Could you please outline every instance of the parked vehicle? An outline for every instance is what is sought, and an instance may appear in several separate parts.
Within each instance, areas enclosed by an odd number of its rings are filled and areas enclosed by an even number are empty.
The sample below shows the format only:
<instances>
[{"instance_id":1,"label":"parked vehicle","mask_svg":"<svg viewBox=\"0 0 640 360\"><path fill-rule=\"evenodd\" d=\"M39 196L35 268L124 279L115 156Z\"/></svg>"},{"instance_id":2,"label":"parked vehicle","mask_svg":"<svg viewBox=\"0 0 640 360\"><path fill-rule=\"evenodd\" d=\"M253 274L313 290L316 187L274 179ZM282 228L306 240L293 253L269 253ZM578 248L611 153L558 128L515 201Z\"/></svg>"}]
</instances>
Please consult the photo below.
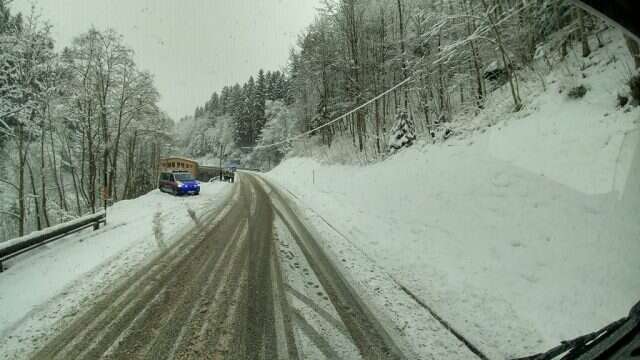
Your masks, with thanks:
<instances>
[{"instance_id":1,"label":"parked vehicle","mask_svg":"<svg viewBox=\"0 0 640 360\"><path fill-rule=\"evenodd\" d=\"M200 191L200 184L194 177L191 172L185 171L174 171L170 172L163 172L160 174L158 187L160 191L167 192L177 195L182 195L186 194L193 195L199 195Z\"/></svg>"},{"instance_id":2,"label":"parked vehicle","mask_svg":"<svg viewBox=\"0 0 640 360\"><path fill-rule=\"evenodd\" d=\"M235 179L235 172L230 170L226 168L220 168L219 167L217 175L212 178L213 181L220 181L233 183Z\"/></svg>"},{"instance_id":3,"label":"parked vehicle","mask_svg":"<svg viewBox=\"0 0 640 360\"><path fill-rule=\"evenodd\" d=\"M235 182L235 169L231 170L229 169L225 169L222 173L222 177L223 181L231 182L231 183Z\"/></svg>"}]
</instances>

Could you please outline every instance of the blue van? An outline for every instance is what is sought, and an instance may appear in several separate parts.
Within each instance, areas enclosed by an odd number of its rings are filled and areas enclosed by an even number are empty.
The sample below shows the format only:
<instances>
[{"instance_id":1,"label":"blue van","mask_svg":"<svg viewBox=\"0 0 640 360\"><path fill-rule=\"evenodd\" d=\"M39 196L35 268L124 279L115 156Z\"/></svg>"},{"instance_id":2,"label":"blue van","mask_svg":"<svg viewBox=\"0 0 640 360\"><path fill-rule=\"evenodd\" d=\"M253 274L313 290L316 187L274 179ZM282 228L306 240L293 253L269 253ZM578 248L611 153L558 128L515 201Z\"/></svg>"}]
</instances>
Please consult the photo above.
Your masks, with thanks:
<instances>
[{"instance_id":1,"label":"blue van","mask_svg":"<svg viewBox=\"0 0 640 360\"><path fill-rule=\"evenodd\" d=\"M177 195L181 195L185 194L192 195L199 195L200 191L200 184L193 176L191 172L185 171L175 171L171 172L163 172L160 174L158 187L160 191L167 192Z\"/></svg>"}]
</instances>

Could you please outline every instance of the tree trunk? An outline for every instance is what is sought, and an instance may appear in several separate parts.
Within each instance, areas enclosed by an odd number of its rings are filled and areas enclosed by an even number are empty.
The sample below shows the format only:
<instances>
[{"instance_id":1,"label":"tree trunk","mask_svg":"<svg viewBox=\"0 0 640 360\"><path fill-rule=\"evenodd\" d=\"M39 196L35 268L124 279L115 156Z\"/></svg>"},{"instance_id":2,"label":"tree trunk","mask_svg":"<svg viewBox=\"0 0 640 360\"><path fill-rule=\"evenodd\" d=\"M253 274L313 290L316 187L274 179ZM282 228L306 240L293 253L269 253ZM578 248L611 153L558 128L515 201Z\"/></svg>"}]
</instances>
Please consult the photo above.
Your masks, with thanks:
<instances>
[{"instance_id":1,"label":"tree trunk","mask_svg":"<svg viewBox=\"0 0 640 360\"><path fill-rule=\"evenodd\" d=\"M122 79L122 85L119 102L119 110L117 120L117 124L111 159L111 168L108 189L109 187L109 197L116 201L118 200L116 185L117 185L117 168L119 151L119 147L123 130L123 124L122 124L125 111L124 110L129 99L126 93L129 84L127 76L129 68L126 65L123 70L124 72ZM127 126L125 124L125 131Z\"/></svg>"},{"instance_id":2,"label":"tree trunk","mask_svg":"<svg viewBox=\"0 0 640 360\"><path fill-rule=\"evenodd\" d=\"M591 54L591 50L588 42L588 38L586 34L586 30L585 25L583 11L579 8L576 7L575 10L576 11L579 25L579 35L582 45L582 57L587 57Z\"/></svg>"},{"instance_id":3,"label":"tree trunk","mask_svg":"<svg viewBox=\"0 0 640 360\"><path fill-rule=\"evenodd\" d=\"M376 144L376 149L378 154L381 154L380 139L380 117L379 100L375 100L375 124Z\"/></svg>"},{"instance_id":4,"label":"tree trunk","mask_svg":"<svg viewBox=\"0 0 640 360\"><path fill-rule=\"evenodd\" d=\"M514 104L514 110L519 112L522 108L522 101L519 95L519 91L514 83L515 71L512 66L511 62L505 48L502 40L502 36L497 26L497 23L492 14L486 0L481 0L485 10L493 32L495 33L496 40L503 62L507 75Z\"/></svg>"},{"instance_id":5,"label":"tree trunk","mask_svg":"<svg viewBox=\"0 0 640 360\"><path fill-rule=\"evenodd\" d=\"M24 198L25 198L24 175L26 157L27 149L26 151L24 129L23 125L20 122L17 127L18 153L18 182L17 186L18 198L18 235L22 237L25 233L26 210Z\"/></svg>"},{"instance_id":6,"label":"tree trunk","mask_svg":"<svg viewBox=\"0 0 640 360\"><path fill-rule=\"evenodd\" d=\"M102 206L105 210L107 206L107 196L103 196L103 194L108 194L109 190L109 179L108 175L109 171L109 153L108 146L109 148L108 142L106 138L108 132L106 125L103 130L103 139L104 145L103 143L102 164L102 187L100 191L102 203Z\"/></svg>"},{"instance_id":7,"label":"tree trunk","mask_svg":"<svg viewBox=\"0 0 640 360\"><path fill-rule=\"evenodd\" d=\"M380 69L385 69L386 49L385 45L386 41L386 33L385 22L384 9L382 6L380 9L381 25L380 44L381 50L379 62ZM386 101L387 97L385 95L382 99L382 117L381 121L382 127L382 133L386 132L385 131L386 114ZM385 77L381 75L381 88L385 89ZM379 137L378 140L379 143Z\"/></svg>"},{"instance_id":8,"label":"tree trunk","mask_svg":"<svg viewBox=\"0 0 640 360\"><path fill-rule=\"evenodd\" d=\"M483 102L484 96L484 86L482 73L481 68L481 61L479 51L476 45L475 40L470 41L470 46L475 73L476 81L476 93L477 105L481 110L484 106ZM467 36L471 36L474 28L475 28L475 24L472 24L471 16L471 5L466 1L461 4L465 7L464 10L468 15L466 23Z\"/></svg>"},{"instance_id":9,"label":"tree trunk","mask_svg":"<svg viewBox=\"0 0 640 360\"><path fill-rule=\"evenodd\" d=\"M349 123L350 125L350 131L352 139L352 144L353 142L354 147L356 147L356 140L355 133L356 135L355 128L355 118L353 114L349 115L349 116L351 120Z\"/></svg>"},{"instance_id":10,"label":"tree trunk","mask_svg":"<svg viewBox=\"0 0 640 360\"><path fill-rule=\"evenodd\" d=\"M35 214L37 229L39 231L43 229L42 224L40 206L39 201L39 197L36 190L35 179L33 173L32 168L28 160L26 163L29 174L31 189L35 207L36 214Z\"/></svg>"},{"instance_id":11,"label":"tree trunk","mask_svg":"<svg viewBox=\"0 0 640 360\"><path fill-rule=\"evenodd\" d=\"M439 108L440 118L444 118L444 121L449 121L449 116L447 106L446 96L446 92L444 78L444 69L441 61L438 64L438 89L437 89L439 104ZM441 51L442 34L440 30L438 33L438 53L442 52Z\"/></svg>"},{"instance_id":12,"label":"tree trunk","mask_svg":"<svg viewBox=\"0 0 640 360\"><path fill-rule=\"evenodd\" d=\"M346 34L350 50L351 59L353 63L351 70L351 75L353 80L351 83L351 95L356 105L362 104L362 91L363 87L361 83L362 79L360 65L359 43L359 39L357 30L355 6L355 0L345 0L344 7L344 11L347 28ZM361 152L363 149L363 128L361 116L362 116L361 112L357 112L355 118L352 116L354 131L357 132L359 142L358 147ZM354 133L353 138L354 146L355 144L355 135Z\"/></svg>"},{"instance_id":13,"label":"tree trunk","mask_svg":"<svg viewBox=\"0 0 640 360\"><path fill-rule=\"evenodd\" d=\"M408 68L406 58L406 54L404 32L403 9L402 5L401 0L397 0L397 4L399 21L400 44L401 52L402 66L403 76L403 80L409 78L408 72ZM406 86L404 88L404 110L408 109L408 90Z\"/></svg>"},{"instance_id":14,"label":"tree trunk","mask_svg":"<svg viewBox=\"0 0 640 360\"><path fill-rule=\"evenodd\" d=\"M103 145L102 154L102 188L100 192L102 202L102 206L105 210L107 206L107 199L110 192L109 185L109 171L110 149L110 144L108 126L107 103L107 96L109 87L107 84L100 97L100 122L102 133L102 147ZM105 193L108 196L104 196Z\"/></svg>"},{"instance_id":15,"label":"tree trunk","mask_svg":"<svg viewBox=\"0 0 640 360\"><path fill-rule=\"evenodd\" d=\"M84 201L87 205L89 202L86 192L84 188L84 173L85 153L84 149L85 145L84 136L84 130L81 137L81 156L80 163L81 173L79 178L77 172L77 171L72 159L73 159L71 148L68 140L63 142L67 153L67 157L70 162L70 169L72 176L76 202L76 212L79 217L82 213L82 207L80 201L80 196Z\"/></svg>"},{"instance_id":16,"label":"tree trunk","mask_svg":"<svg viewBox=\"0 0 640 360\"><path fill-rule=\"evenodd\" d=\"M51 226L47 210L46 182L46 175L45 150L44 152L45 144L45 135L44 122L43 122L40 146L40 154L41 160L40 165L41 195L42 216L46 227L50 227Z\"/></svg>"},{"instance_id":17,"label":"tree trunk","mask_svg":"<svg viewBox=\"0 0 640 360\"><path fill-rule=\"evenodd\" d=\"M135 153L137 136L137 131L134 131L133 136L129 140L127 152L127 166L126 175L127 173L122 199L130 199L134 197L135 191L135 185L133 181L135 164Z\"/></svg>"},{"instance_id":18,"label":"tree trunk","mask_svg":"<svg viewBox=\"0 0 640 360\"><path fill-rule=\"evenodd\" d=\"M365 125L365 119L364 114L362 111L358 111L356 114L357 130L358 134L359 150L361 153L364 149L364 140L366 128Z\"/></svg>"},{"instance_id":19,"label":"tree trunk","mask_svg":"<svg viewBox=\"0 0 640 360\"><path fill-rule=\"evenodd\" d=\"M90 104L89 106L87 122L88 126L87 131L87 152L88 158L89 180L89 206L91 209L92 213L96 213L96 187L97 173L96 154L94 146L94 142L92 128L91 129L92 114Z\"/></svg>"},{"instance_id":20,"label":"tree trunk","mask_svg":"<svg viewBox=\"0 0 640 360\"><path fill-rule=\"evenodd\" d=\"M54 141L53 134L54 129L50 115L48 116L49 128L49 134L50 150L52 158L51 160L53 177L57 188L60 205L65 211L69 211L68 205L67 203L63 185L62 184L62 174L60 170L59 172ZM63 151L61 148L61 152Z\"/></svg>"},{"instance_id":21,"label":"tree trunk","mask_svg":"<svg viewBox=\"0 0 640 360\"><path fill-rule=\"evenodd\" d=\"M74 190L76 203L76 214L80 217L82 213L82 209L80 201L80 190L78 185L77 176L75 168L76 167L72 165L71 167L71 171Z\"/></svg>"}]
</instances>

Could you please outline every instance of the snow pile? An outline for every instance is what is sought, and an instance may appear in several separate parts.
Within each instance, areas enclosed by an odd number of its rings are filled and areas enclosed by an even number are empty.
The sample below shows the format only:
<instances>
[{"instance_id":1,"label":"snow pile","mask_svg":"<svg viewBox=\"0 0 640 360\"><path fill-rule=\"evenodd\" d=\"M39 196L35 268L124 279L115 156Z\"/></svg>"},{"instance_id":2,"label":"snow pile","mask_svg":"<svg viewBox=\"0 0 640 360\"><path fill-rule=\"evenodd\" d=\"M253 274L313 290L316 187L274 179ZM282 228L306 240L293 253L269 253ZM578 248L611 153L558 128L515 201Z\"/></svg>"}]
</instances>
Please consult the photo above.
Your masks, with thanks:
<instances>
[{"instance_id":1,"label":"snow pile","mask_svg":"<svg viewBox=\"0 0 640 360\"><path fill-rule=\"evenodd\" d=\"M0 275L0 346L6 359L20 357L21 351L28 351L29 343L51 333L57 321L78 311L83 302L96 296L119 278L134 270L163 247L169 245L194 224L189 212L199 217L216 207L222 206L231 186L225 183L202 183L200 196L191 197L176 197L156 190L137 199L118 202L107 210L108 224L97 231L88 229L44 246L6 262L9 269Z\"/></svg>"},{"instance_id":2,"label":"snow pile","mask_svg":"<svg viewBox=\"0 0 640 360\"><path fill-rule=\"evenodd\" d=\"M563 68L545 77L546 90L529 90L525 111L517 114L501 114L489 124L496 124L436 145L421 143L402 151L386 161L365 167L326 165L305 157L287 160L268 175L271 180L282 185L348 238L357 248L391 274L484 351L509 357L544 351L562 341L594 330L627 314L630 307L640 299L640 215L640 108L616 108L616 97L629 73L625 61L630 58L620 39L593 54L587 67L570 77ZM590 89L582 99L572 100L565 93L578 82Z\"/></svg>"}]
</instances>

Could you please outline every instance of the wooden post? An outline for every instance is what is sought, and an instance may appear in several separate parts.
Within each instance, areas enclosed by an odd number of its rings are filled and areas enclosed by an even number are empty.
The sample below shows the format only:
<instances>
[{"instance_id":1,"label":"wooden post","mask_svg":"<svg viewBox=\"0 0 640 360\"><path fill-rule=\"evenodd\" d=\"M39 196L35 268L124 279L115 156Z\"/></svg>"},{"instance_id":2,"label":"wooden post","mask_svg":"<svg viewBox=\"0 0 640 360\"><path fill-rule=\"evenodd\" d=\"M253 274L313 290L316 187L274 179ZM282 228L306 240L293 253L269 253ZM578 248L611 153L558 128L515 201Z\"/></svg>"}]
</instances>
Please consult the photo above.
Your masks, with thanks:
<instances>
[{"instance_id":1,"label":"wooden post","mask_svg":"<svg viewBox=\"0 0 640 360\"><path fill-rule=\"evenodd\" d=\"M221 146L221 150L219 154L219 181L223 181L222 161L223 154L222 153L222 144Z\"/></svg>"}]
</instances>

